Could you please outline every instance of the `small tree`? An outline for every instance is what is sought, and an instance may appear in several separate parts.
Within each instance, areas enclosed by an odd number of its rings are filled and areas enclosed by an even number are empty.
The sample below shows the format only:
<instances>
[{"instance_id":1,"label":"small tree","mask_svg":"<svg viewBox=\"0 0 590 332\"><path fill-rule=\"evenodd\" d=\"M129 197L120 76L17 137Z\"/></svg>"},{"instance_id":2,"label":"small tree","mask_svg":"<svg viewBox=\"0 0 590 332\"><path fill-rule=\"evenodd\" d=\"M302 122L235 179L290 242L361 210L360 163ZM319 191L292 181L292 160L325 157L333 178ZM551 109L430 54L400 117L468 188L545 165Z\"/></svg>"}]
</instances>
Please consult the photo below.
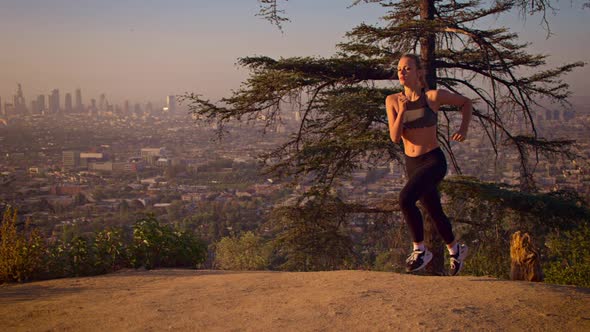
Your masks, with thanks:
<instances>
[{"instance_id":1,"label":"small tree","mask_svg":"<svg viewBox=\"0 0 590 332\"><path fill-rule=\"evenodd\" d=\"M27 281L43 272L45 268L44 256L45 244L41 236L37 230L29 230L29 222L27 221L24 230L19 232L17 229L16 222L18 218L17 210L9 208L5 209L0 229L0 282L16 281L20 282Z\"/></svg>"},{"instance_id":2,"label":"small tree","mask_svg":"<svg viewBox=\"0 0 590 332\"><path fill-rule=\"evenodd\" d=\"M215 259L215 263L219 268L227 270L259 270L264 269L268 266L270 258L270 247L264 242L262 238L249 231L240 236L230 237L224 237L216 244Z\"/></svg>"},{"instance_id":3,"label":"small tree","mask_svg":"<svg viewBox=\"0 0 590 332\"><path fill-rule=\"evenodd\" d=\"M143 266L148 269L160 267L174 267L178 266L195 267L206 259L206 248L204 243L195 237L192 233L175 230L169 225L161 225L154 216L148 216L137 221L133 228L133 244L131 248L130 259L133 266L138 267Z\"/></svg>"},{"instance_id":4,"label":"small tree","mask_svg":"<svg viewBox=\"0 0 590 332\"><path fill-rule=\"evenodd\" d=\"M286 270L308 271L319 270L331 270L345 267L354 260L353 243L345 228L346 224L346 205L336 197L316 194L308 196L291 205L279 206L273 211L270 221L271 228L275 235L274 241L275 261L280 264L278 268Z\"/></svg>"}]
</instances>

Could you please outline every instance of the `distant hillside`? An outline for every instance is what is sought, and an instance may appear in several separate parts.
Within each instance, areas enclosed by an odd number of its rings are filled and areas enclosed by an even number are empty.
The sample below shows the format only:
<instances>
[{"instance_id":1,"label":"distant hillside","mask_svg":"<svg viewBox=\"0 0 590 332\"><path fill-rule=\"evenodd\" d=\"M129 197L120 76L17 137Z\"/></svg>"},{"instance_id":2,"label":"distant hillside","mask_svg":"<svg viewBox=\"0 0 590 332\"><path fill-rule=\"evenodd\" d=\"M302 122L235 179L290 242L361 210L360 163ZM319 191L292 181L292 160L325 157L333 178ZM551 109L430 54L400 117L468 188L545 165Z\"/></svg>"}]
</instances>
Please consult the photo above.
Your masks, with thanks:
<instances>
[{"instance_id":1,"label":"distant hillside","mask_svg":"<svg viewBox=\"0 0 590 332\"><path fill-rule=\"evenodd\" d=\"M494 331L507 330L590 331L590 289L534 283L505 281L492 278L464 276L456 277L434 277L363 271L301 272L239 272L174 269L176 270L128 271L95 277L73 278L0 286L0 325L5 331L88 330L104 331L113 330L221 330L308 330L376 331L391 330L479 330Z\"/></svg>"}]
</instances>

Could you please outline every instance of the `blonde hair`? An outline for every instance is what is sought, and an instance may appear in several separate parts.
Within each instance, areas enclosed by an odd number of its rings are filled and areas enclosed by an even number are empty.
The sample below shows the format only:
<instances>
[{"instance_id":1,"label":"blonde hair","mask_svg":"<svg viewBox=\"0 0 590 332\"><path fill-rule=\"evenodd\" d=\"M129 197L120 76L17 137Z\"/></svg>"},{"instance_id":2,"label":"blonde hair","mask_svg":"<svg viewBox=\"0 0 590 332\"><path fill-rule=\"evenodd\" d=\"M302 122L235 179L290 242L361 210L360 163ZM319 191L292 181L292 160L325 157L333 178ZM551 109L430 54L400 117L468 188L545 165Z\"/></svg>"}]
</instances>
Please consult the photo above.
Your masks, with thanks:
<instances>
[{"instance_id":1,"label":"blonde hair","mask_svg":"<svg viewBox=\"0 0 590 332\"><path fill-rule=\"evenodd\" d=\"M409 54L404 54L400 57L400 61L403 58L409 58L413 60L416 66L419 70L418 75L417 73L418 77L420 83L425 90L429 90L429 88L425 75L424 71L424 67L422 66L422 62L419 56L415 54L407 53Z\"/></svg>"}]
</instances>

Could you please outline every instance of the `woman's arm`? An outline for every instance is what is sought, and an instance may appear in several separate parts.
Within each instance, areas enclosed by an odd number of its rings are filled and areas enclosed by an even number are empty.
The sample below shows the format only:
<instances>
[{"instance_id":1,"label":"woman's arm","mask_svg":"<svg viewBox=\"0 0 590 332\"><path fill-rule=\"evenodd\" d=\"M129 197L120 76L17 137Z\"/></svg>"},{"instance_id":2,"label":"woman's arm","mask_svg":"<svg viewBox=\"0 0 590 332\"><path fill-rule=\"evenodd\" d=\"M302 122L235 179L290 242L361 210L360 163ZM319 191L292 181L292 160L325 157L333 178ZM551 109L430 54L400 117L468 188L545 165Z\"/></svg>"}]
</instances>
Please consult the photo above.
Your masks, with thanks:
<instances>
[{"instance_id":1,"label":"woman's arm","mask_svg":"<svg viewBox=\"0 0 590 332\"><path fill-rule=\"evenodd\" d=\"M467 135L469 123L470 123L472 114L472 103L470 99L461 95L449 92L448 90L439 89L436 94L435 101L438 105L448 105L459 106L462 114L462 119L461 124L459 130L452 135L451 139L460 142L464 141Z\"/></svg>"},{"instance_id":2,"label":"woman's arm","mask_svg":"<svg viewBox=\"0 0 590 332\"><path fill-rule=\"evenodd\" d=\"M395 95L389 95L386 99L386 110L388 118L388 124L390 135L391 140L397 144L401 139L403 128L402 124L403 120L403 113L405 110L405 102L401 108Z\"/></svg>"}]
</instances>

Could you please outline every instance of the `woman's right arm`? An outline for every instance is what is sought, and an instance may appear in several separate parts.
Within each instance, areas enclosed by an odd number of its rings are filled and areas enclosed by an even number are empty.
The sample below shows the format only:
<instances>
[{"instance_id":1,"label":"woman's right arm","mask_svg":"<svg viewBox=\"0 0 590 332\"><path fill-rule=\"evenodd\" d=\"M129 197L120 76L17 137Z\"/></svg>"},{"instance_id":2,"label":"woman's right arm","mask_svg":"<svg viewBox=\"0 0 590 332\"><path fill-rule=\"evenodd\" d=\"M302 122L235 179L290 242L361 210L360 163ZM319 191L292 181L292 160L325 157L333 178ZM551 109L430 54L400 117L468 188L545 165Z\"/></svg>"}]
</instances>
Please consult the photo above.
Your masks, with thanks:
<instances>
[{"instance_id":1,"label":"woman's right arm","mask_svg":"<svg viewBox=\"0 0 590 332\"><path fill-rule=\"evenodd\" d=\"M388 124L390 135L391 140L395 143L399 143L401 139L403 128L402 122L404 109L397 110L398 106L397 99L394 95L389 95L386 99L386 109L388 120Z\"/></svg>"}]
</instances>

